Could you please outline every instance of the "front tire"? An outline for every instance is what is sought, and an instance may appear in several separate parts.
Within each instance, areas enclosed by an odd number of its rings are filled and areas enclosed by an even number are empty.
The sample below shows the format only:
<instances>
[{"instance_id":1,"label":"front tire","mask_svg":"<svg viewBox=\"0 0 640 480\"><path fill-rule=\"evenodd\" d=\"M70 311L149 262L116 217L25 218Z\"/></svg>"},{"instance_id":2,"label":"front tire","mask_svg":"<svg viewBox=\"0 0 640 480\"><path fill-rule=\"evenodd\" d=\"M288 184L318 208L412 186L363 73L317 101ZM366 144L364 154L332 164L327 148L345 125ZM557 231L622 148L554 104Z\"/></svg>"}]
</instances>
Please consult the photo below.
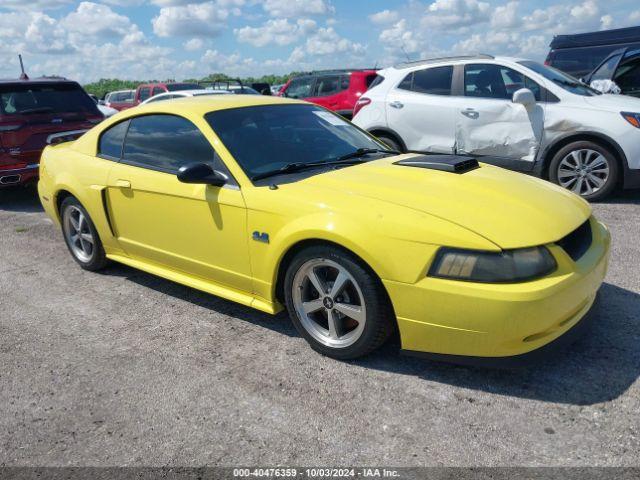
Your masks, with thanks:
<instances>
[{"instance_id":1,"label":"front tire","mask_svg":"<svg viewBox=\"0 0 640 480\"><path fill-rule=\"evenodd\" d=\"M400 152L404 152L399 142L395 139L388 135L381 134L383 135L377 135L376 138L380 141L386 145L392 150Z\"/></svg>"},{"instance_id":2,"label":"front tire","mask_svg":"<svg viewBox=\"0 0 640 480\"><path fill-rule=\"evenodd\" d=\"M393 330L394 314L386 293L380 281L357 257L336 247L320 245L304 249L293 258L286 273L284 284L286 305L293 324L314 350L329 357L345 360L364 356L381 346Z\"/></svg>"},{"instance_id":3,"label":"front tire","mask_svg":"<svg viewBox=\"0 0 640 480\"><path fill-rule=\"evenodd\" d=\"M589 141L578 141L567 145L561 149L554 155L549 168L549 177L552 182L570 190L589 201L599 201L610 195L617 186L619 178L619 165L613 153L599 144Z\"/></svg>"},{"instance_id":4,"label":"front tire","mask_svg":"<svg viewBox=\"0 0 640 480\"><path fill-rule=\"evenodd\" d=\"M74 259L83 269L91 271L96 271L105 267L108 263L104 249L96 229L91 219L86 210L76 198L69 196L64 199L60 206L60 213L62 221L63 236L70 253Z\"/></svg>"}]
</instances>

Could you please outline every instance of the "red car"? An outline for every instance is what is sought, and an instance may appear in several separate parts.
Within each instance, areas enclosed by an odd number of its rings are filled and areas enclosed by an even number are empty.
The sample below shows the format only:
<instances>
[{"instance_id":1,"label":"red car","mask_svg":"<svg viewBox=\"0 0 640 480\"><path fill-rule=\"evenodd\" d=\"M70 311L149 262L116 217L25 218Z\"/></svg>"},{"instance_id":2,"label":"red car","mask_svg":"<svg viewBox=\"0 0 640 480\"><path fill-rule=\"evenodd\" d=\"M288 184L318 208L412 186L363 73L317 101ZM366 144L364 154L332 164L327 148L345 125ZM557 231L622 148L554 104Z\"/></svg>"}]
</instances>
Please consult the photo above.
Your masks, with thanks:
<instances>
[{"instance_id":1,"label":"red car","mask_svg":"<svg viewBox=\"0 0 640 480\"><path fill-rule=\"evenodd\" d=\"M293 78L281 89L279 95L286 97L306 100L332 110L341 115L350 119L357 100L366 92L377 75L374 69L352 70L335 70L314 72Z\"/></svg>"},{"instance_id":2,"label":"red car","mask_svg":"<svg viewBox=\"0 0 640 480\"><path fill-rule=\"evenodd\" d=\"M94 102L78 83L60 78L43 78L30 80L25 76L22 80L0 80L0 187L23 184L37 180L40 155L47 143L54 143L60 139L77 137L104 119Z\"/></svg>"},{"instance_id":3,"label":"red car","mask_svg":"<svg viewBox=\"0 0 640 480\"><path fill-rule=\"evenodd\" d=\"M142 84L138 86L135 92L134 101L132 106L137 105L151 97L161 93L185 90L201 89L203 87L195 83L149 83L147 84Z\"/></svg>"}]
</instances>

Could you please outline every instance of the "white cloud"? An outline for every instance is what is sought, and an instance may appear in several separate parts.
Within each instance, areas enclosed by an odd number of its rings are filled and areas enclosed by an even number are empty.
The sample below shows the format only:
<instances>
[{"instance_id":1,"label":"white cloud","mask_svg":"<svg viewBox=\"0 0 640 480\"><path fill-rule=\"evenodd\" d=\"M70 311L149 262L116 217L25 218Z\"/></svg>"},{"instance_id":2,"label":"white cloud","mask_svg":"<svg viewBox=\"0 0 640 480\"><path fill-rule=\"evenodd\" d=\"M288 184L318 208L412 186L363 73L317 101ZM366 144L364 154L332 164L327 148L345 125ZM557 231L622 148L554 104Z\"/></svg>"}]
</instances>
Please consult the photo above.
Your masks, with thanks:
<instances>
[{"instance_id":1,"label":"white cloud","mask_svg":"<svg viewBox=\"0 0 640 480\"><path fill-rule=\"evenodd\" d=\"M476 0L437 0L429 6L426 13L421 22L424 27L428 27L436 29L457 29L467 27L488 21L490 17L490 4Z\"/></svg>"},{"instance_id":2,"label":"white cloud","mask_svg":"<svg viewBox=\"0 0 640 480\"><path fill-rule=\"evenodd\" d=\"M86 37L120 38L130 33L131 29L135 28L128 17L116 13L106 5L89 2L81 2L75 11L67 15L60 23L68 32Z\"/></svg>"},{"instance_id":3,"label":"white cloud","mask_svg":"<svg viewBox=\"0 0 640 480\"><path fill-rule=\"evenodd\" d=\"M198 4L190 4L183 6L173 6L161 8L159 15L152 20L153 29L155 34L161 37L182 36L217 36L225 28L227 19L232 12L221 6L216 2L210 1L209 2Z\"/></svg>"},{"instance_id":4,"label":"white cloud","mask_svg":"<svg viewBox=\"0 0 640 480\"><path fill-rule=\"evenodd\" d=\"M190 51L194 51L202 49L204 45L204 41L202 39L198 38L192 38L183 44L185 50Z\"/></svg>"},{"instance_id":5,"label":"white cloud","mask_svg":"<svg viewBox=\"0 0 640 480\"><path fill-rule=\"evenodd\" d=\"M29 1L21 0L2 0L1 8L13 10L28 10L31 12L56 9L73 3L73 0L27 0Z\"/></svg>"},{"instance_id":6,"label":"white cloud","mask_svg":"<svg viewBox=\"0 0 640 480\"><path fill-rule=\"evenodd\" d=\"M368 16L372 23L380 25L392 23L397 21L399 17L398 11L393 11L386 9Z\"/></svg>"},{"instance_id":7,"label":"white cloud","mask_svg":"<svg viewBox=\"0 0 640 480\"><path fill-rule=\"evenodd\" d=\"M509 29L517 27L520 23L520 18L518 10L519 2L515 1L511 1L503 5L496 7L491 18L491 27L498 29Z\"/></svg>"},{"instance_id":8,"label":"white cloud","mask_svg":"<svg viewBox=\"0 0 640 480\"><path fill-rule=\"evenodd\" d=\"M382 31L379 37L380 42L390 51L395 51L399 53L413 53L418 51L420 47L420 42L413 31L409 29L408 23L406 19L402 19L389 28Z\"/></svg>"},{"instance_id":9,"label":"white cloud","mask_svg":"<svg viewBox=\"0 0 640 480\"><path fill-rule=\"evenodd\" d=\"M335 13L335 8L326 0L264 0L262 4L263 8L270 16L280 18L295 18L313 15L329 15Z\"/></svg>"},{"instance_id":10,"label":"white cloud","mask_svg":"<svg viewBox=\"0 0 640 480\"><path fill-rule=\"evenodd\" d=\"M317 29L317 25L315 21L308 19L300 19L291 24L287 18L269 20L260 27L253 27L247 26L233 31L239 42L248 43L256 47L262 47L274 44L280 46L288 45L296 41L302 35L309 34Z\"/></svg>"}]
</instances>

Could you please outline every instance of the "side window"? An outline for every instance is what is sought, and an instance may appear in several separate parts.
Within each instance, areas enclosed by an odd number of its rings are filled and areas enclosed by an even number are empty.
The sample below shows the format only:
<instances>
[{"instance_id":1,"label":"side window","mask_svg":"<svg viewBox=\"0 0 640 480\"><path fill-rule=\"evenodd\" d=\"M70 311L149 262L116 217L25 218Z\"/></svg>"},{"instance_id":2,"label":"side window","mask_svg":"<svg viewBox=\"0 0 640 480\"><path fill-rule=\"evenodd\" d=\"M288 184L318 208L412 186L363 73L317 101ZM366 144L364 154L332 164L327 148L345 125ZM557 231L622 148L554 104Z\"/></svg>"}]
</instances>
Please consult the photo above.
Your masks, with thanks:
<instances>
[{"instance_id":1,"label":"side window","mask_svg":"<svg viewBox=\"0 0 640 480\"><path fill-rule=\"evenodd\" d=\"M441 67L435 67L417 71L410 74L402 81L398 88L420 93L435 95L451 95L451 89L453 70L453 66L445 66Z\"/></svg>"},{"instance_id":2,"label":"side window","mask_svg":"<svg viewBox=\"0 0 640 480\"><path fill-rule=\"evenodd\" d=\"M342 90L341 85L341 77L336 75L332 76L322 76L317 78L312 96L315 97L319 97L333 95L338 93ZM348 82L347 87L348 89Z\"/></svg>"},{"instance_id":3,"label":"side window","mask_svg":"<svg viewBox=\"0 0 640 480\"><path fill-rule=\"evenodd\" d=\"M125 140L123 156L123 161L139 166L175 174L179 168L190 163L201 162L214 164L215 153L211 145L196 126L184 118L172 115L148 115L132 118Z\"/></svg>"},{"instance_id":4,"label":"side window","mask_svg":"<svg viewBox=\"0 0 640 480\"><path fill-rule=\"evenodd\" d=\"M615 82L622 90L623 94L638 96L638 92L640 92L640 58L635 58L625 63L618 68L615 75Z\"/></svg>"},{"instance_id":5,"label":"side window","mask_svg":"<svg viewBox=\"0 0 640 480\"><path fill-rule=\"evenodd\" d=\"M611 80L613 77L616 68L623 54L613 56L609 59L601 66L594 73L591 78L591 81L596 80Z\"/></svg>"},{"instance_id":6,"label":"side window","mask_svg":"<svg viewBox=\"0 0 640 480\"><path fill-rule=\"evenodd\" d=\"M291 81L286 91L286 96L290 98L307 98L311 96L311 89L313 82L313 77L303 77L301 78L296 78Z\"/></svg>"},{"instance_id":7,"label":"side window","mask_svg":"<svg viewBox=\"0 0 640 480\"><path fill-rule=\"evenodd\" d=\"M154 87L152 91L151 97L165 92L165 90L159 87Z\"/></svg>"},{"instance_id":8,"label":"side window","mask_svg":"<svg viewBox=\"0 0 640 480\"><path fill-rule=\"evenodd\" d=\"M151 96L151 88L149 87L144 87L140 89L140 93L139 97L140 101L143 101L147 99Z\"/></svg>"},{"instance_id":9,"label":"side window","mask_svg":"<svg viewBox=\"0 0 640 480\"><path fill-rule=\"evenodd\" d=\"M129 124L128 120L117 124L103 132L99 139L98 152L98 156L105 157L112 159L121 160L124 139Z\"/></svg>"}]
</instances>

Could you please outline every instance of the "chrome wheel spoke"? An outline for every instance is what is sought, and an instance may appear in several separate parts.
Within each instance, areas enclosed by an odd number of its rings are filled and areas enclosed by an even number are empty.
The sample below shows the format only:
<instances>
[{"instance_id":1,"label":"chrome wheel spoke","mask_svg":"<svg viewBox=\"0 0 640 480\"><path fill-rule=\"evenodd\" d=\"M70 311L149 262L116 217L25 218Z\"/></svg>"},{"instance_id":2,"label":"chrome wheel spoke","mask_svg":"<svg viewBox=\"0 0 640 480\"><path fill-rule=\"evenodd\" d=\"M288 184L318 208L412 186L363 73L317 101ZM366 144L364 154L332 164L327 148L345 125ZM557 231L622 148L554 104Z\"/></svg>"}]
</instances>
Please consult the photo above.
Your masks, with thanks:
<instances>
[{"instance_id":1,"label":"chrome wheel spoke","mask_svg":"<svg viewBox=\"0 0 640 480\"><path fill-rule=\"evenodd\" d=\"M346 316L360 323L365 321L364 311L360 306L341 303L335 303L334 309Z\"/></svg>"},{"instance_id":2,"label":"chrome wheel spoke","mask_svg":"<svg viewBox=\"0 0 640 480\"><path fill-rule=\"evenodd\" d=\"M609 164L607 158L599 152L591 149L580 149L568 153L561 161L557 169L557 178L560 185L580 195L591 195L603 188L606 184L610 174Z\"/></svg>"},{"instance_id":3,"label":"chrome wheel spoke","mask_svg":"<svg viewBox=\"0 0 640 480\"><path fill-rule=\"evenodd\" d=\"M315 271L312 268L307 275L307 277L313 286L320 295L325 295L327 292L326 287L324 284L317 275Z\"/></svg>"},{"instance_id":4,"label":"chrome wheel spoke","mask_svg":"<svg viewBox=\"0 0 640 480\"><path fill-rule=\"evenodd\" d=\"M81 233L80 236L82 239L82 240L87 242L91 244L93 244L93 238L91 234L89 233Z\"/></svg>"},{"instance_id":5,"label":"chrome wheel spoke","mask_svg":"<svg viewBox=\"0 0 640 480\"><path fill-rule=\"evenodd\" d=\"M328 318L329 334L330 338L336 340L340 338L339 331L339 327L338 325L340 321L335 311L329 310L327 312Z\"/></svg>"},{"instance_id":6,"label":"chrome wheel spoke","mask_svg":"<svg viewBox=\"0 0 640 480\"><path fill-rule=\"evenodd\" d=\"M323 299L317 299L312 301L304 302L302 303L302 307L306 315L320 310L325 307L324 306L322 300Z\"/></svg>"},{"instance_id":7,"label":"chrome wheel spoke","mask_svg":"<svg viewBox=\"0 0 640 480\"><path fill-rule=\"evenodd\" d=\"M348 276L344 272L340 271L335 281L334 282L330 292L329 291L329 296L335 299L342 291L346 285L349 280Z\"/></svg>"},{"instance_id":8,"label":"chrome wheel spoke","mask_svg":"<svg viewBox=\"0 0 640 480\"><path fill-rule=\"evenodd\" d=\"M588 174L587 178L596 188L600 188L604 185L605 181L601 178L598 177L592 173Z\"/></svg>"},{"instance_id":9,"label":"chrome wheel spoke","mask_svg":"<svg viewBox=\"0 0 640 480\"><path fill-rule=\"evenodd\" d=\"M558 173L558 177L559 179L570 178L575 178L576 174L575 171L566 169L559 169Z\"/></svg>"},{"instance_id":10,"label":"chrome wheel spoke","mask_svg":"<svg viewBox=\"0 0 640 480\"><path fill-rule=\"evenodd\" d=\"M74 218L73 214L72 212L69 216L69 220L71 224L71 225L76 232L80 231L80 224L78 219Z\"/></svg>"}]
</instances>

